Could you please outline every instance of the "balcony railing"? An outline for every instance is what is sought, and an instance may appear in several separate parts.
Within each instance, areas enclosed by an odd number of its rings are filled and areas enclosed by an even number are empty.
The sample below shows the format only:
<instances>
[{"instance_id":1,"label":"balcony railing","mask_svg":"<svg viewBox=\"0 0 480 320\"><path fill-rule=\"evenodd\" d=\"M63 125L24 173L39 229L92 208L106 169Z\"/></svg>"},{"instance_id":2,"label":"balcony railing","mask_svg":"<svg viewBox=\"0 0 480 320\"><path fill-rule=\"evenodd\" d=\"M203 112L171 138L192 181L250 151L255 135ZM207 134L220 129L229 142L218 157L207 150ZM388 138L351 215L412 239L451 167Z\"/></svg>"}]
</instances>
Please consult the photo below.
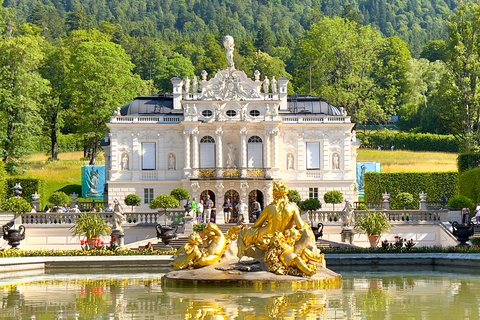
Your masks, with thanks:
<instances>
[{"instance_id":1,"label":"balcony railing","mask_svg":"<svg viewBox=\"0 0 480 320\"><path fill-rule=\"evenodd\" d=\"M448 221L448 210L386 210L382 212L388 217L391 222L420 222L425 221L429 222L444 221ZM342 211L315 211L307 213L307 221L313 224L317 223L340 222L342 214ZM355 211L355 218L356 218L367 213L367 211Z\"/></svg>"},{"instance_id":2,"label":"balcony railing","mask_svg":"<svg viewBox=\"0 0 480 320\"><path fill-rule=\"evenodd\" d=\"M230 168L214 168L210 169L199 169L197 178L200 179L243 179L268 179L270 171L269 169L252 169Z\"/></svg>"},{"instance_id":3,"label":"balcony railing","mask_svg":"<svg viewBox=\"0 0 480 320\"><path fill-rule=\"evenodd\" d=\"M351 120L349 116L328 116L306 115L283 115L282 118L284 123L351 123Z\"/></svg>"},{"instance_id":4,"label":"balcony railing","mask_svg":"<svg viewBox=\"0 0 480 320\"><path fill-rule=\"evenodd\" d=\"M115 116L111 117L111 123L179 123L183 120L183 116Z\"/></svg>"},{"instance_id":5,"label":"balcony railing","mask_svg":"<svg viewBox=\"0 0 480 320\"><path fill-rule=\"evenodd\" d=\"M183 224L183 219L185 214L183 210L175 209L171 210L167 210L167 217L164 212L134 213L125 213L126 222L125 226L143 224L148 225L165 224L165 220L167 224ZM29 225L74 225L78 218L83 214L75 213L29 213L22 215L22 224ZM113 213L106 213L98 213L102 218L108 221L113 221Z\"/></svg>"}]
</instances>

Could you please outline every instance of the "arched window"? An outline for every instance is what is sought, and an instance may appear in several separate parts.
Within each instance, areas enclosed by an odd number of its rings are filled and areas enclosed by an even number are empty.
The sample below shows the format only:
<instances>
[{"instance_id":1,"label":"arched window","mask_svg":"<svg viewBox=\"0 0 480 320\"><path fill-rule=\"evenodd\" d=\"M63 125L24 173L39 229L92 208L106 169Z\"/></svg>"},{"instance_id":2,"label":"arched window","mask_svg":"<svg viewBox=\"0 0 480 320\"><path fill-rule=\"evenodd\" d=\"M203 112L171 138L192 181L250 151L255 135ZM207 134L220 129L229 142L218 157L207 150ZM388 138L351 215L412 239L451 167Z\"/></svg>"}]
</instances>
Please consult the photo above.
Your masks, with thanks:
<instances>
[{"instance_id":1,"label":"arched window","mask_svg":"<svg viewBox=\"0 0 480 320\"><path fill-rule=\"evenodd\" d=\"M261 138L257 136L253 136L248 139L247 149L248 163L248 168L263 168L263 142Z\"/></svg>"},{"instance_id":2,"label":"arched window","mask_svg":"<svg viewBox=\"0 0 480 320\"><path fill-rule=\"evenodd\" d=\"M200 143L200 168L215 168L215 140L210 136L205 136L201 138Z\"/></svg>"}]
</instances>

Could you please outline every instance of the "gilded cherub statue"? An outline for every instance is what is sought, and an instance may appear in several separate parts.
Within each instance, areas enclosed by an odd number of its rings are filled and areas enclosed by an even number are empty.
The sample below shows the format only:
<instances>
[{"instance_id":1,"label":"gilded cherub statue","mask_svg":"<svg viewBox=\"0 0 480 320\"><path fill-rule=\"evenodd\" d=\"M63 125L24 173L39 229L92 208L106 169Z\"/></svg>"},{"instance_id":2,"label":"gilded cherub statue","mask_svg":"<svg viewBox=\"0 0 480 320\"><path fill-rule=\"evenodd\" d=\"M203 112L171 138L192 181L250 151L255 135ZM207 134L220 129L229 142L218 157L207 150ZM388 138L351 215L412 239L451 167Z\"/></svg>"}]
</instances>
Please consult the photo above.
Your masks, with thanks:
<instances>
[{"instance_id":1,"label":"gilded cherub statue","mask_svg":"<svg viewBox=\"0 0 480 320\"><path fill-rule=\"evenodd\" d=\"M212 223L208 223L204 230L207 240L202 243L201 238L198 233L194 233L189 237L189 241L178 253L174 263L174 269L198 268L218 263L226 249L226 238L216 224Z\"/></svg>"}]
</instances>

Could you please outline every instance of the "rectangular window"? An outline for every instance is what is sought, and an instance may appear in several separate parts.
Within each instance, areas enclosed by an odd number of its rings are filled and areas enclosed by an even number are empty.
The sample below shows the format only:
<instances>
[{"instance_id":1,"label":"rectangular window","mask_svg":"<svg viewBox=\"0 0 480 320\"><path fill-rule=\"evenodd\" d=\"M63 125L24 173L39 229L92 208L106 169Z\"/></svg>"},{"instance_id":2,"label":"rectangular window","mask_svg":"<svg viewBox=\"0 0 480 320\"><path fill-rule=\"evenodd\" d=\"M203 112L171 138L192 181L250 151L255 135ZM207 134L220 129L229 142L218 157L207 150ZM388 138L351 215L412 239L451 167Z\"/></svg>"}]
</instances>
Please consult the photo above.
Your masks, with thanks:
<instances>
[{"instance_id":1,"label":"rectangular window","mask_svg":"<svg viewBox=\"0 0 480 320\"><path fill-rule=\"evenodd\" d=\"M318 199L318 188L314 187L316 188L309 188L309 199Z\"/></svg>"},{"instance_id":2,"label":"rectangular window","mask_svg":"<svg viewBox=\"0 0 480 320\"><path fill-rule=\"evenodd\" d=\"M248 143L247 147L248 161L248 168L263 168L263 143Z\"/></svg>"},{"instance_id":3,"label":"rectangular window","mask_svg":"<svg viewBox=\"0 0 480 320\"><path fill-rule=\"evenodd\" d=\"M153 201L154 197L154 189L152 188L145 188L144 191L144 204L149 204Z\"/></svg>"},{"instance_id":4,"label":"rectangular window","mask_svg":"<svg viewBox=\"0 0 480 320\"><path fill-rule=\"evenodd\" d=\"M155 143L142 143L142 169L145 170L156 170L156 147Z\"/></svg>"},{"instance_id":5,"label":"rectangular window","mask_svg":"<svg viewBox=\"0 0 480 320\"><path fill-rule=\"evenodd\" d=\"M307 158L306 156L307 164L307 170L320 170L320 145L319 141L314 143L306 143L307 151Z\"/></svg>"},{"instance_id":6,"label":"rectangular window","mask_svg":"<svg viewBox=\"0 0 480 320\"><path fill-rule=\"evenodd\" d=\"M213 143L200 143L200 168L215 168L215 144Z\"/></svg>"}]
</instances>

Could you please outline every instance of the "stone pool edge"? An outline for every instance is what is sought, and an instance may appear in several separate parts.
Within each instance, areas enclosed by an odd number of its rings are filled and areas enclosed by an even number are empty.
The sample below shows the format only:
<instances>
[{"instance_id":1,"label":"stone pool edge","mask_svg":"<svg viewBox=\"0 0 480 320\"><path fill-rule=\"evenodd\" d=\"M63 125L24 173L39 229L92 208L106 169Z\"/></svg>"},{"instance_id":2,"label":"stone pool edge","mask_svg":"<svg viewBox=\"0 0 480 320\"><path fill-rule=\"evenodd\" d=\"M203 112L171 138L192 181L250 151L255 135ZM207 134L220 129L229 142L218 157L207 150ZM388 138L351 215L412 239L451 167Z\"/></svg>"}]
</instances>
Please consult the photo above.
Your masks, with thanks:
<instances>
[{"instance_id":1,"label":"stone pool edge","mask_svg":"<svg viewBox=\"0 0 480 320\"><path fill-rule=\"evenodd\" d=\"M171 255L160 255L156 256L146 255L134 255L130 256L84 256L28 257L0 258L0 273L56 268L138 268L169 267L173 266L174 257ZM433 265L463 267L474 268L480 268L480 254L444 253L404 253L400 254L394 253L373 253L369 254L326 254L327 267L333 266L358 265Z\"/></svg>"}]
</instances>

